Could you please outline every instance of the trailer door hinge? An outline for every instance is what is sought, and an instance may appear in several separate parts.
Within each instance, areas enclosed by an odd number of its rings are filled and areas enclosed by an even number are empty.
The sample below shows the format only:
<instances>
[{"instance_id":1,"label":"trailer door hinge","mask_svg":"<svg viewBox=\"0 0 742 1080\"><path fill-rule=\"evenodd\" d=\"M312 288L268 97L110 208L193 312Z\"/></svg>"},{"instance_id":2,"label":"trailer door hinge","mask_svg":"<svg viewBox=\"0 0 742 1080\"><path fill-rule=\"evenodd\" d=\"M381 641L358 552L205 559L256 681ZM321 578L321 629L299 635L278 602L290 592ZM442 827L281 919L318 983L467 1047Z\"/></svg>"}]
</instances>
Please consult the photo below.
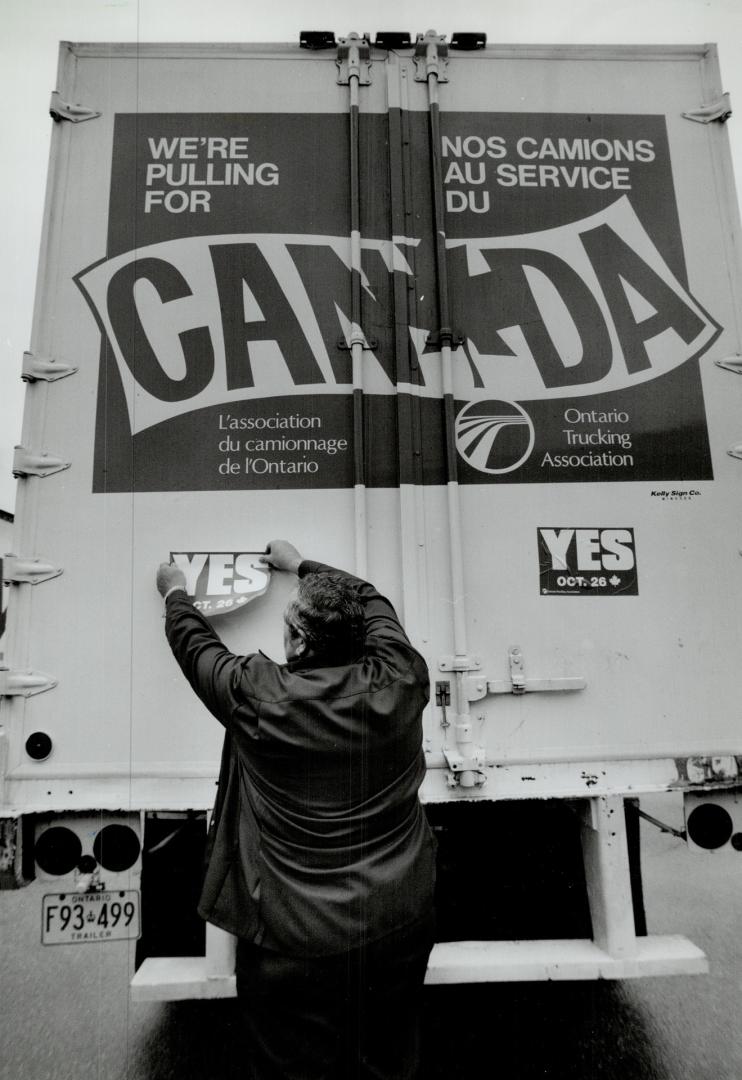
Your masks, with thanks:
<instances>
[{"instance_id":1,"label":"trailer door hinge","mask_svg":"<svg viewBox=\"0 0 742 1080\"><path fill-rule=\"evenodd\" d=\"M510 694L519 695L535 692L554 692L577 691L585 689L587 684L583 677L575 676L548 678L526 678L524 668L522 652L518 646L512 646L508 653L510 672L510 680L488 680L482 677L473 676L466 680L467 699L471 702L479 700L490 694Z\"/></svg>"},{"instance_id":2,"label":"trailer door hinge","mask_svg":"<svg viewBox=\"0 0 742 1080\"><path fill-rule=\"evenodd\" d=\"M34 382L38 380L50 382L58 380L77 372L79 368L58 361L50 357L38 357L26 350L23 356L23 365L21 377L25 382Z\"/></svg>"},{"instance_id":3,"label":"trailer door hinge","mask_svg":"<svg viewBox=\"0 0 742 1080\"><path fill-rule=\"evenodd\" d=\"M55 578L63 573L63 569L37 558L24 558L10 554L3 556L2 563L2 578L4 583L24 583L35 584Z\"/></svg>"},{"instance_id":4,"label":"trailer door hinge","mask_svg":"<svg viewBox=\"0 0 742 1080\"><path fill-rule=\"evenodd\" d=\"M349 85L350 79L354 77L358 79L358 84L366 86L371 84L370 69L370 43L367 35L360 36L356 33L351 33L345 38L339 38L336 63L338 68L338 74L337 81L338 85Z\"/></svg>"},{"instance_id":5,"label":"trailer door hinge","mask_svg":"<svg viewBox=\"0 0 742 1080\"><path fill-rule=\"evenodd\" d=\"M742 374L742 356L735 354L715 361L716 366L722 369L738 374Z\"/></svg>"},{"instance_id":6,"label":"trailer door hinge","mask_svg":"<svg viewBox=\"0 0 742 1080\"><path fill-rule=\"evenodd\" d=\"M78 123L100 117L102 113L80 104L65 102L58 91L53 91L51 97L49 108L50 115L55 122L66 120L74 123Z\"/></svg>"},{"instance_id":7,"label":"trailer door hinge","mask_svg":"<svg viewBox=\"0 0 742 1080\"><path fill-rule=\"evenodd\" d=\"M723 93L716 101L702 105L699 109L683 112L682 115L686 119L700 123L707 124L714 121L724 122L731 116L732 112L730 97L729 93Z\"/></svg>"},{"instance_id":8,"label":"trailer door hinge","mask_svg":"<svg viewBox=\"0 0 742 1080\"><path fill-rule=\"evenodd\" d=\"M39 453L31 451L21 446L16 446L14 455L12 473L17 478L23 478L29 476L35 476L44 477L51 474L62 471L70 467L71 463L52 456L46 453Z\"/></svg>"},{"instance_id":9,"label":"trailer door hinge","mask_svg":"<svg viewBox=\"0 0 742 1080\"><path fill-rule=\"evenodd\" d=\"M414 60L416 67L415 82L427 82L430 75L435 75L438 83L448 83L446 72L448 61L448 44L445 40L445 35L438 35L433 29L424 34L418 33L415 46Z\"/></svg>"},{"instance_id":10,"label":"trailer door hinge","mask_svg":"<svg viewBox=\"0 0 742 1080\"><path fill-rule=\"evenodd\" d=\"M0 696L20 696L27 697L47 691L57 686L57 680L52 676L41 672L29 670L14 670L4 667L0 667Z\"/></svg>"}]
</instances>

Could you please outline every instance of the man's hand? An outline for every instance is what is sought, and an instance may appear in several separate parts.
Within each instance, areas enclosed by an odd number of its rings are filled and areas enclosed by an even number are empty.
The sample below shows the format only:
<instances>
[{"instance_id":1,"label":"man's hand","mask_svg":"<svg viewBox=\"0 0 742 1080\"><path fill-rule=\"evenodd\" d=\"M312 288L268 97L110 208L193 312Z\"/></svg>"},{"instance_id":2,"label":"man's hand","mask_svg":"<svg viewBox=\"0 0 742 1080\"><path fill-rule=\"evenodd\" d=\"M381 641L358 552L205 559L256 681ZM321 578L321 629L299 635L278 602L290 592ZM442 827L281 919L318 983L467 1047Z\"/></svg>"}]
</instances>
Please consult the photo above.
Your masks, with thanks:
<instances>
[{"instance_id":1,"label":"man's hand","mask_svg":"<svg viewBox=\"0 0 742 1080\"><path fill-rule=\"evenodd\" d=\"M260 561L277 570L282 570L297 573L303 559L299 552L290 542L283 540L273 540L267 545L265 554L260 557Z\"/></svg>"},{"instance_id":2,"label":"man's hand","mask_svg":"<svg viewBox=\"0 0 742 1080\"><path fill-rule=\"evenodd\" d=\"M175 565L168 563L161 563L157 571L156 585L159 592L164 597L169 590L175 588L179 588L186 589L186 581L184 573Z\"/></svg>"}]
</instances>

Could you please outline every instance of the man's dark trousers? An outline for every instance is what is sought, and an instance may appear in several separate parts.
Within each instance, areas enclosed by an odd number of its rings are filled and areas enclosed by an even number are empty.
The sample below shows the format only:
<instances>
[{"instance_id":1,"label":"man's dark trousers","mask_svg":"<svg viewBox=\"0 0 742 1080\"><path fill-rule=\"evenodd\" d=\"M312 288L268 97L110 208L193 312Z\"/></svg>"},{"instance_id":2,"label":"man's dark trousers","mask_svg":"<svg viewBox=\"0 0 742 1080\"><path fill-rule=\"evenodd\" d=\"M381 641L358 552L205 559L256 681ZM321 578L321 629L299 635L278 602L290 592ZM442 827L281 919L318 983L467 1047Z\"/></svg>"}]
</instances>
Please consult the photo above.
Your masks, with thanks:
<instances>
[{"instance_id":1,"label":"man's dark trousers","mask_svg":"<svg viewBox=\"0 0 742 1080\"><path fill-rule=\"evenodd\" d=\"M237 951L237 987L245 1023L253 1080L412 1080L417 1076L419 1060L419 1027L423 981L434 934L432 917L350 952L330 956L304 958L286 956L239 939Z\"/></svg>"}]
</instances>

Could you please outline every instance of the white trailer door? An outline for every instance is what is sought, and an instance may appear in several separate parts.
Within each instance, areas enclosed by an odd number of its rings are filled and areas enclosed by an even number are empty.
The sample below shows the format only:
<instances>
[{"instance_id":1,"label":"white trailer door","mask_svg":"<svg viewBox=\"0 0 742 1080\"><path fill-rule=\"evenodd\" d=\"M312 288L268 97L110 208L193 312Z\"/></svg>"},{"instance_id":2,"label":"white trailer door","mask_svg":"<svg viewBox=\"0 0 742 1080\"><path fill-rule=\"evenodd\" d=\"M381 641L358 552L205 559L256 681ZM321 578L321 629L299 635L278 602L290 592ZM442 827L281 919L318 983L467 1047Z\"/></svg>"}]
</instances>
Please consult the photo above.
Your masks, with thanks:
<instances>
[{"instance_id":1,"label":"white trailer door","mask_svg":"<svg viewBox=\"0 0 742 1080\"><path fill-rule=\"evenodd\" d=\"M487 763L583 762L738 751L741 463L727 452L739 441L742 382L714 361L739 354L738 226L724 126L720 119L705 123L683 116L721 97L713 49L504 49L461 55L432 40L426 54L400 65L398 85L407 141L400 156L410 218L429 212L428 252L417 252L417 284L409 318L420 372L409 389L419 418L420 502L403 535L424 562L424 585L408 585L436 679L445 683L428 728L431 761L472 765L472 744L485 746Z\"/></svg>"}]
</instances>

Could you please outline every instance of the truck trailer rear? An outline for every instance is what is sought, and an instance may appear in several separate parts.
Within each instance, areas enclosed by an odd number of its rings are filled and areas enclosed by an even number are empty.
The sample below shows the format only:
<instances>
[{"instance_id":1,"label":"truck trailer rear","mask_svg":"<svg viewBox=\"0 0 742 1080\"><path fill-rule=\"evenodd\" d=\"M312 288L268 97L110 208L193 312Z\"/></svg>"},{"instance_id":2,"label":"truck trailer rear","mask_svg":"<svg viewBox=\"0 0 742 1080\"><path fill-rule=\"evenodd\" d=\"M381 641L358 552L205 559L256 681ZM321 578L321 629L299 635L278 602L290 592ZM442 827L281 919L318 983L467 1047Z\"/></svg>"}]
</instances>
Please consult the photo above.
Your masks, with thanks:
<instances>
[{"instance_id":1,"label":"truck trailer rear","mask_svg":"<svg viewBox=\"0 0 742 1080\"><path fill-rule=\"evenodd\" d=\"M183 684L165 643L153 568L170 557L185 571L190 593L233 649L281 655L280 616L288 588L257 561L268 539L285 534L306 554L370 577L392 600L430 668L433 691L425 719L426 808L439 839L440 940L431 957L429 982L609 978L706 971L706 956L684 937L646 934L637 837L642 795L684 791L689 847L722 852L742 849L738 664L742 469L739 224L725 125L729 112L713 46L488 46L481 35L304 35L301 45L63 45L51 109L54 125L33 334L21 373L27 384L13 550L2 561L10 596L1 688L5 875L37 897L43 946L140 938L132 992L140 998L224 997L234 993L233 940L194 919L206 824L215 791L221 732Z\"/></svg>"}]
</instances>

